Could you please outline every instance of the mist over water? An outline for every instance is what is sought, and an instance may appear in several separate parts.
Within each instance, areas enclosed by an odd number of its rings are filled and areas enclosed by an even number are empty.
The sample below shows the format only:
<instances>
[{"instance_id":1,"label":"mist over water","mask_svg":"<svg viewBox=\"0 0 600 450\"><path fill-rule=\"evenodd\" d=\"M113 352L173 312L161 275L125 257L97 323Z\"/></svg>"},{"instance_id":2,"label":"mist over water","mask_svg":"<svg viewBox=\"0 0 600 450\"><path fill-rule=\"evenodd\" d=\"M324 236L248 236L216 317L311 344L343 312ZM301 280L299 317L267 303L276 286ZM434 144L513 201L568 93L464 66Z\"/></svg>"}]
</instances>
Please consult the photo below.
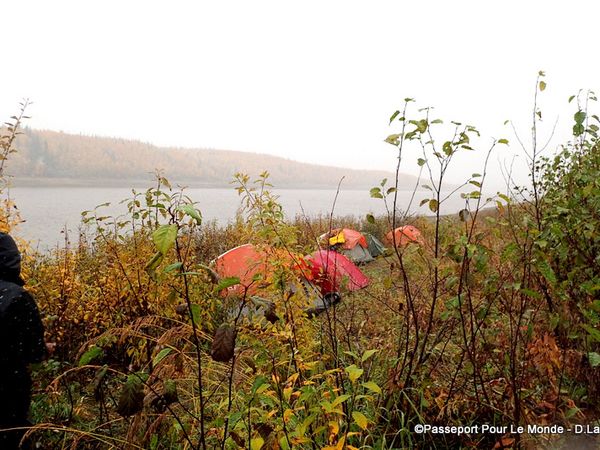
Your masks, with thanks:
<instances>
[{"instance_id":1,"label":"mist over water","mask_svg":"<svg viewBox=\"0 0 600 450\"><path fill-rule=\"evenodd\" d=\"M81 221L81 211L94 209L97 205L110 202L109 206L101 208L101 215L110 215L114 216L126 213L126 205L119 202L133 196L130 188L98 187L16 187L11 189L10 194L25 221L18 228L16 234L30 241L42 250L64 242L64 229L68 231L73 239L77 236ZM196 201L205 221L216 220L218 224L224 225L233 220L241 204L241 199L233 188L190 188L185 191L189 197ZM330 214L336 193L334 190L275 189L287 217L292 218L296 215L303 213L310 217ZM368 190L343 190L339 192L334 211L334 216L354 215L363 217L368 213L376 215L385 213L385 207L381 199L371 199ZM458 193L442 204L440 211L445 215L456 212L465 207L465 202ZM419 207L420 200L430 197L431 191L417 192L410 211L415 214L431 214L427 206ZM398 208L402 210L407 208L413 191L398 191Z\"/></svg>"}]
</instances>

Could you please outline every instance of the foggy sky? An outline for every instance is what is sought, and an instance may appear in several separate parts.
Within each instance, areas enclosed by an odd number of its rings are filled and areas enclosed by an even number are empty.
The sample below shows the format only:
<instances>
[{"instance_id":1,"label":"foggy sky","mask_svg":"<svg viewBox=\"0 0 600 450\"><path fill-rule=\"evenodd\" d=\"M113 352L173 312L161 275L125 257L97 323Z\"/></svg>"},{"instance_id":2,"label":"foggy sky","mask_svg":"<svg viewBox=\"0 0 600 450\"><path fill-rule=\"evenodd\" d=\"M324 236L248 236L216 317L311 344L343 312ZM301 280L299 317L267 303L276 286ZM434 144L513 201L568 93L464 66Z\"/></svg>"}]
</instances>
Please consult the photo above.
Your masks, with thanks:
<instances>
[{"instance_id":1,"label":"foggy sky","mask_svg":"<svg viewBox=\"0 0 600 450\"><path fill-rule=\"evenodd\" d=\"M22 1L3 4L0 31L4 68L0 77L0 113L3 120L13 114L23 96L34 100L28 126L79 133L133 138L156 144L263 152L307 162L355 168L394 170L395 150L382 140L399 129L388 126L388 119L407 96L417 99L416 107L435 106L434 117L471 123L482 131L481 150L488 147L492 137L504 137L516 145L512 130L502 125L505 119L513 119L526 145L528 141L536 73L545 70L548 87L539 98L544 120L540 140L549 135L558 117L555 144L567 138L575 105L567 105L567 98L581 88L599 89L600 67L595 58L595 27L600 7L595 2L439 1L401 2L314 1L294 2L270 1L169 2L139 1ZM462 155L448 175L456 182L480 168L484 151ZM501 148L492 159L491 181L500 184L499 161L509 161L518 148ZM404 172L416 173L416 154L401 167Z\"/></svg>"}]
</instances>

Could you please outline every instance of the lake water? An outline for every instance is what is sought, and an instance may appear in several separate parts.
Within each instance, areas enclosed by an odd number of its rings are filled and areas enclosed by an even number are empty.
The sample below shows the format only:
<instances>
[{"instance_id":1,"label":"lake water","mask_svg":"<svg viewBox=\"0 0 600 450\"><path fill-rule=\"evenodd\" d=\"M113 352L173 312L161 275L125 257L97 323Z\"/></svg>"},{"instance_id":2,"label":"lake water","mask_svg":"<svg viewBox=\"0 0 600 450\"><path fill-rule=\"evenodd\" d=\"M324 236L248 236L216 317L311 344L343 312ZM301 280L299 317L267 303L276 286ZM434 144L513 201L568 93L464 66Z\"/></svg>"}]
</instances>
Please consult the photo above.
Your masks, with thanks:
<instances>
[{"instance_id":1,"label":"lake water","mask_svg":"<svg viewBox=\"0 0 600 450\"><path fill-rule=\"evenodd\" d=\"M131 189L110 187L53 187L15 187L10 190L10 196L15 202L25 222L18 227L17 234L44 249L51 247L64 240L64 234L60 233L65 229L76 235L81 221L81 212L110 201L110 206L103 209L105 215L119 215L126 211L125 205L119 204L120 200L132 197ZM190 188L186 192L197 204L203 215L204 220L215 220L222 225L233 219L241 203L237 192L231 188ZM316 216L320 214L329 214L335 197L335 190L280 189L275 191L288 218L304 212L307 216ZM334 214L339 216L346 215L365 216L368 212L377 215L386 213L382 200L371 198L367 189L363 190L341 190L336 203ZM442 205L441 212L445 214L456 212L464 207L464 200L457 194ZM419 207L419 201L431 194L427 191L417 193L410 212L421 214L430 213L426 206ZM413 192L399 191L399 209L405 209Z\"/></svg>"}]
</instances>

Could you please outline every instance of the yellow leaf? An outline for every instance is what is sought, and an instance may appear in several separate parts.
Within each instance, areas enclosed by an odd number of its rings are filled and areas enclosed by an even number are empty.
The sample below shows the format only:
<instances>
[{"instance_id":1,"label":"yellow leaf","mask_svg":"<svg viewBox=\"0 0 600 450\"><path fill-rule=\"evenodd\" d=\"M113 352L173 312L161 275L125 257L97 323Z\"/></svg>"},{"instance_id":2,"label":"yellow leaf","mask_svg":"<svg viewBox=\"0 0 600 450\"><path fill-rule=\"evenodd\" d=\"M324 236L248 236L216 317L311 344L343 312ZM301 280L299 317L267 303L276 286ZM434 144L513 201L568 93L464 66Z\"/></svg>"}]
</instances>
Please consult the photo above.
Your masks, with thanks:
<instances>
[{"instance_id":1,"label":"yellow leaf","mask_svg":"<svg viewBox=\"0 0 600 450\"><path fill-rule=\"evenodd\" d=\"M339 432L339 425L337 421L330 421L328 425L329 425L330 430L330 434L335 435L337 435Z\"/></svg>"},{"instance_id":2,"label":"yellow leaf","mask_svg":"<svg viewBox=\"0 0 600 450\"><path fill-rule=\"evenodd\" d=\"M251 441L251 450L260 450L264 444L264 440L261 436L254 438Z\"/></svg>"},{"instance_id":3,"label":"yellow leaf","mask_svg":"<svg viewBox=\"0 0 600 450\"><path fill-rule=\"evenodd\" d=\"M345 436L341 436L343 437L338 441L336 445L332 446L327 446L322 448L322 450L343 450L344 448L345 440Z\"/></svg>"},{"instance_id":4,"label":"yellow leaf","mask_svg":"<svg viewBox=\"0 0 600 450\"><path fill-rule=\"evenodd\" d=\"M363 386L372 391L376 393L381 394L381 388L374 382L370 381L368 382L362 383L362 387Z\"/></svg>"},{"instance_id":5,"label":"yellow leaf","mask_svg":"<svg viewBox=\"0 0 600 450\"><path fill-rule=\"evenodd\" d=\"M351 396L347 394L343 395L336 397L332 403L332 407L335 407L339 405L350 398Z\"/></svg>"},{"instance_id":6,"label":"yellow leaf","mask_svg":"<svg viewBox=\"0 0 600 450\"><path fill-rule=\"evenodd\" d=\"M360 368L353 364L347 367L346 367L345 371L347 372L351 382L354 382L363 374L364 370Z\"/></svg>"},{"instance_id":7,"label":"yellow leaf","mask_svg":"<svg viewBox=\"0 0 600 450\"><path fill-rule=\"evenodd\" d=\"M283 416L284 423L288 423L290 419L294 414L294 412L290 409L289 408L285 410Z\"/></svg>"},{"instance_id":8,"label":"yellow leaf","mask_svg":"<svg viewBox=\"0 0 600 450\"><path fill-rule=\"evenodd\" d=\"M364 430L366 430L368 425L368 419L361 413L357 411L352 412L352 416L357 424Z\"/></svg>"},{"instance_id":9,"label":"yellow leaf","mask_svg":"<svg viewBox=\"0 0 600 450\"><path fill-rule=\"evenodd\" d=\"M290 386L294 384L298 378L299 377L299 373L294 373L288 378L286 383L290 385Z\"/></svg>"}]
</instances>

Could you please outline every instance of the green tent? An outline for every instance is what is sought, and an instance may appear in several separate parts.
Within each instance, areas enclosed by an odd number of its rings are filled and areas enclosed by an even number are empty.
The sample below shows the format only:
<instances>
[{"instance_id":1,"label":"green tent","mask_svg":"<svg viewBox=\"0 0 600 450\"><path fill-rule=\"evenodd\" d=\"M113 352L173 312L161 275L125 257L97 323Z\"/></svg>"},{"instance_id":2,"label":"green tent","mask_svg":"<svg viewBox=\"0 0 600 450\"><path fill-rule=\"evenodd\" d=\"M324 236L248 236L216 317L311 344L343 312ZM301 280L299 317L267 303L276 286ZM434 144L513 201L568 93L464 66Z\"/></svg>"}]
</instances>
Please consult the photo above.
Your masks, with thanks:
<instances>
[{"instance_id":1,"label":"green tent","mask_svg":"<svg viewBox=\"0 0 600 450\"><path fill-rule=\"evenodd\" d=\"M368 250L372 257L374 258L384 253L386 249L384 245L376 237L371 234L367 233L362 233L365 237L367 241L368 245Z\"/></svg>"},{"instance_id":2,"label":"green tent","mask_svg":"<svg viewBox=\"0 0 600 450\"><path fill-rule=\"evenodd\" d=\"M339 252L348 258L353 262L358 264L361 263L365 263L373 261L373 257L369 250L364 248L360 245L356 245L356 246L350 249L340 249Z\"/></svg>"}]
</instances>

